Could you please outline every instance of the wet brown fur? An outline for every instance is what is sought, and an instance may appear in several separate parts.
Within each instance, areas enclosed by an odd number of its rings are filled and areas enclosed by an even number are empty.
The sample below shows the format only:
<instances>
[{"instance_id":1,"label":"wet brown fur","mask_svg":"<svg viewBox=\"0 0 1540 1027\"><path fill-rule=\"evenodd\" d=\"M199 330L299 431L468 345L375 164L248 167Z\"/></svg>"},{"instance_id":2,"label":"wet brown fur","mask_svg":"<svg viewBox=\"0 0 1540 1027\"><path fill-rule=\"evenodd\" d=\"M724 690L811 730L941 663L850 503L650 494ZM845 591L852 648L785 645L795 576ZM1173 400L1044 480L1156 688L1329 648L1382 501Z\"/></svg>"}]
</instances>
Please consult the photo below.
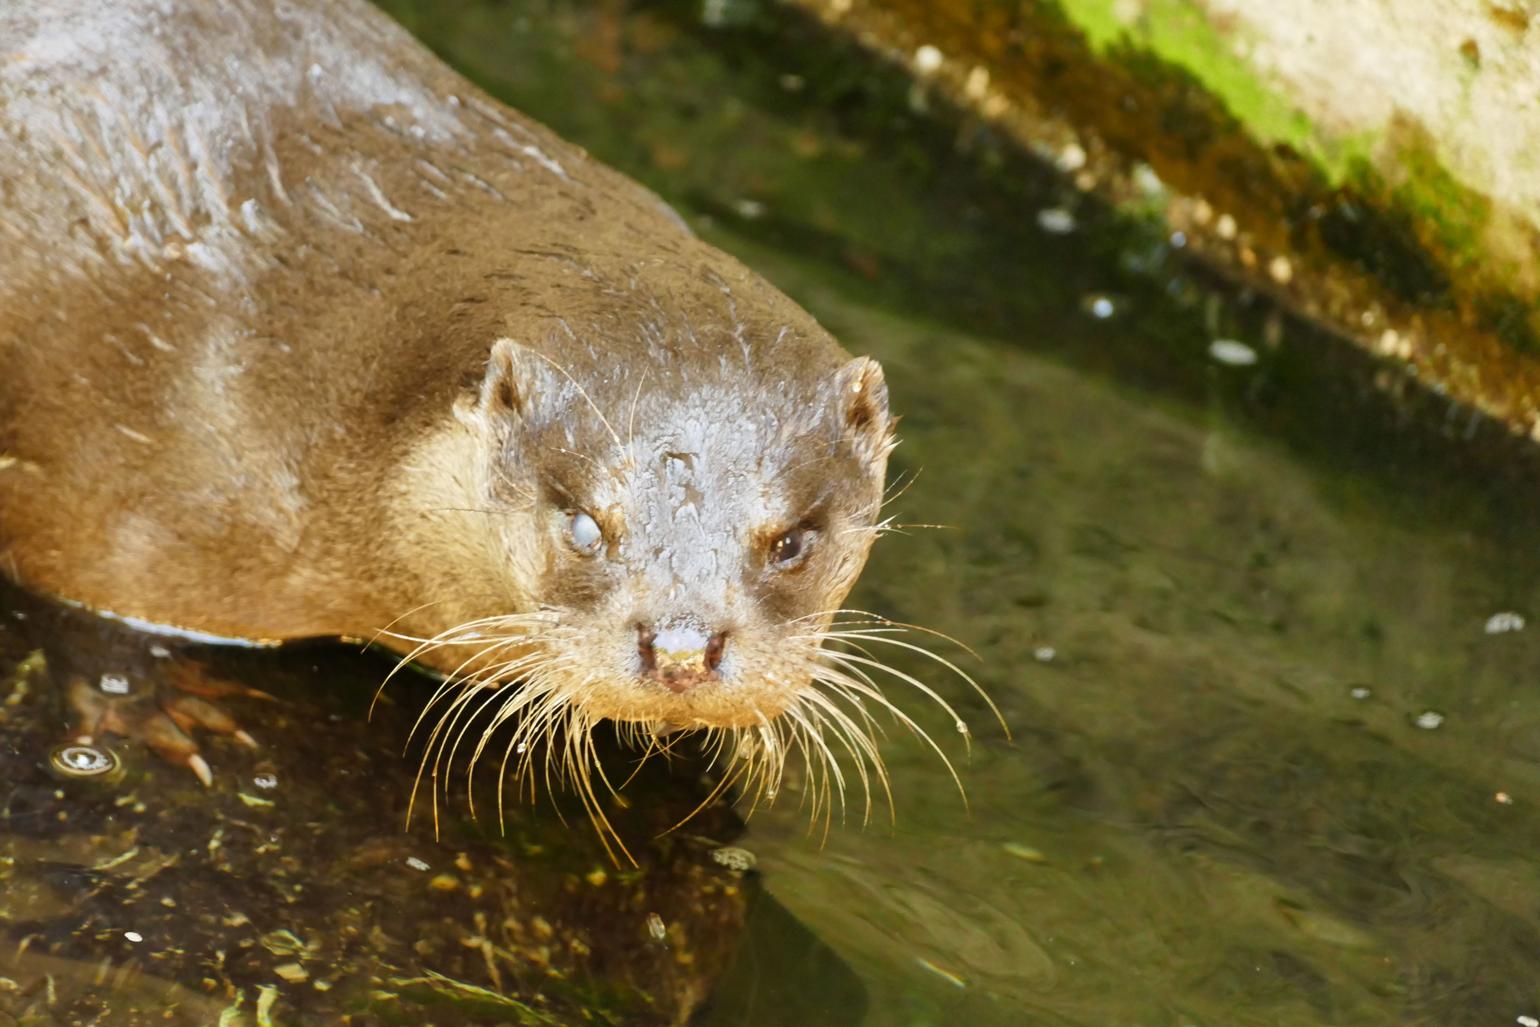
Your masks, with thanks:
<instances>
[{"instance_id":1,"label":"wet brown fur","mask_svg":"<svg viewBox=\"0 0 1540 1027\"><path fill-rule=\"evenodd\" d=\"M0 570L35 590L149 622L239 639L372 636L451 675L434 733L441 758L470 703L492 699L453 686L528 679L527 689L496 700L527 719L515 736L521 743L565 729L576 738L558 760L586 780L586 733L600 715L637 722L641 745L661 746L653 720L718 727L717 757L773 795L785 752L797 745L832 756L820 733L830 724L870 792L871 722L859 697L848 715L824 711L802 676L887 706L867 676L878 664L820 662L831 624L874 539L891 428L879 370L850 357L795 304L733 259L694 238L656 197L484 95L362 2L329 4L323 32L288 25L255 0L199 8L169 0L137 0L192 67L136 67L132 58L90 67L79 82L18 79L33 54L0 55L0 202ZM574 563L558 543L498 534L518 510L578 505L586 488L611 473L656 400L705 384L734 406L782 415L788 434L759 459L800 517L838 519L819 561L772 580L757 559L722 571L724 596L749 596L785 638L760 654L781 668L752 702L702 688L702 715L662 692L646 702L575 671L558 632L516 618L532 614L531 597L578 620L614 586L615 565ZM180 89L188 75L211 74L223 93L283 62L325 72L284 105L230 111L217 146L177 121L177 96L167 98L166 125L102 115L101 97L157 74ZM332 83L369 58L418 91L425 108L347 103ZM48 2L0 13L0 40L25 38L56 14ZM612 550L627 543L625 510L593 509ZM546 423L537 382L582 393ZM755 554L788 524L745 524ZM247 56L249 71L215 60L221 48ZM485 622L495 645L455 635ZM197 154L228 154L230 168L200 166ZM573 690L593 696L593 710L572 712ZM503 458L523 461L520 480L501 471ZM51 0L73 18L86 0ZM844 783L825 761L822 789ZM451 129L417 132L414 116ZM792 706L790 728L770 721Z\"/></svg>"}]
</instances>

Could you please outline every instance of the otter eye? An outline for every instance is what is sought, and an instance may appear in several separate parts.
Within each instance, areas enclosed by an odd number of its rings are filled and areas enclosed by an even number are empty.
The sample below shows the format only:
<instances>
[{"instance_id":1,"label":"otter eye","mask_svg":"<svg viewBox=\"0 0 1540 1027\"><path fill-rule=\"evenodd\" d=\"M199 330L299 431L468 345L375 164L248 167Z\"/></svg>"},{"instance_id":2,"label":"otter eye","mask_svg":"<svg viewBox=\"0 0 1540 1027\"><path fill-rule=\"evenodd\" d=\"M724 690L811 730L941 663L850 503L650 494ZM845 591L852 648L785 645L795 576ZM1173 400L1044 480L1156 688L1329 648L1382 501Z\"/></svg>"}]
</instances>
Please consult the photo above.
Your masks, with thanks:
<instances>
[{"instance_id":1,"label":"otter eye","mask_svg":"<svg viewBox=\"0 0 1540 1027\"><path fill-rule=\"evenodd\" d=\"M805 551L807 542L806 533L800 528L787 531L772 542L769 549L769 559L771 563L784 566L795 562Z\"/></svg>"},{"instance_id":2,"label":"otter eye","mask_svg":"<svg viewBox=\"0 0 1540 1027\"><path fill-rule=\"evenodd\" d=\"M594 555L599 551L604 540L602 531L593 517L587 513L579 511L570 515L569 534L572 545L583 555Z\"/></svg>"}]
</instances>

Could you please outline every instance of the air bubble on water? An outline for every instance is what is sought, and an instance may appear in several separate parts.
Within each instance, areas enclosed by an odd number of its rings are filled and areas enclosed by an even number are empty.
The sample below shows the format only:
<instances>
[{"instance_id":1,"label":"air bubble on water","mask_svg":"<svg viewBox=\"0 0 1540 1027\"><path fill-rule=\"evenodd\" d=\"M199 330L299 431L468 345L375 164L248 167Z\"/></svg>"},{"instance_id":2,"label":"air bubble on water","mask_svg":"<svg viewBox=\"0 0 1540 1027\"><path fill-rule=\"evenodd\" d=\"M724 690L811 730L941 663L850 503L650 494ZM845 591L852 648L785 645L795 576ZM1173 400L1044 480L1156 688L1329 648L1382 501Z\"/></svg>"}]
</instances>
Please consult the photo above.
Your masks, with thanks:
<instances>
[{"instance_id":1,"label":"air bubble on water","mask_svg":"<svg viewBox=\"0 0 1540 1027\"><path fill-rule=\"evenodd\" d=\"M128 679L122 675L116 674L103 674L99 680L99 687L102 692L111 695L127 695L130 690Z\"/></svg>"},{"instance_id":2,"label":"air bubble on water","mask_svg":"<svg viewBox=\"0 0 1540 1027\"><path fill-rule=\"evenodd\" d=\"M1037 214L1037 223L1042 230L1057 235L1063 235L1073 233L1077 226L1076 218L1072 212L1062 207L1052 207L1039 210Z\"/></svg>"},{"instance_id":3,"label":"air bubble on water","mask_svg":"<svg viewBox=\"0 0 1540 1027\"><path fill-rule=\"evenodd\" d=\"M1258 357L1256 351L1249 345L1234 339L1220 338L1212 341L1208 348L1208 353L1214 360L1229 366L1250 366L1256 364Z\"/></svg>"},{"instance_id":4,"label":"air bubble on water","mask_svg":"<svg viewBox=\"0 0 1540 1027\"><path fill-rule=\"evenodd\" d=\"M1442 713L1434 710L1425 710L1417 715L1414 720L1414 724L1419 728L1425 730L1434 730L1438 728L1444 723L1445 717Z\"/></svg>"},{"instance_id":5,"label":"air bubble on water","mask_svg":"<svg viewBox=\"0 0 1540 1027\"><path fill-rule=\"evenodd\" d=\"M253 777L253 783L259 788L266 790L271 790L276 788L278 784L278 780L276 775L272 773L259 773Z\"/></svg>"},{"instance_id":6,"label":"air bubble on water","mask_svg":"<svg viewBox=\"0 0 1540 1027\"><path fill-rule=\"evenodd\" d=\"M1058 155L1055 163L1059 170L1069 173L1078 171L1083 168L1087 160L1086 151L1078 144L1071 141Z\"/></svg>"},{"instance_id":7,"label":"air bubble on water","mask_svg":"<svg viewBox=\"0 0 1540 1027\"><path fill-rule=\"evenodd\" d=\"M914 55L914 68L920 75L928 75L932 74L940 69L944 60L943 54L935 45L925 44L917 48Z\"/></svg>"},{"instance_id":8,"label":"air bubble on water","mask_svg":"<svg viewBox=\"0 0 1540 1027\"><path fill-rule=\"evenodd\" d=\"M1135 166L1132 176L1133 184L1141 193L1150 198L1158 197L1165 192L1165 184L1151 166L1141 162Z\"/></svg>"},{"instance_id":9,"label":"air bubble on water","mask_svg":"<svg viewBox=\"0 0 1540 1027\"><path fill-rule=\"evenodd\" d=\"M1117 313L1116 304L1112 297L1104 293L1091 293L1082 298L1081 305L1083 310L1091 316L1099 320L1109 319Z\"/></svg>"},{"instance_id":10,"label":"air bubble on water","mask_svg":"<svg viewBox=\"0 0 1540 1027\"><path fill-rule=\"evenodd\" d=\"M1516 1023L1523 1027L1540 1027L1540 1020L1535 1017L1527 1015L1519 1015L1516 1019Z\"/></svg>"},{"instance_id":11,"label":"air bubble on water","mask_svg":"<svg viewBox=\"0 0 1540 1027\"><path fill-rule=\"evenodd\" d=\"M966 737L970 735L970 730L967 723L960 719L955 722L955 730L961 735Z\"/></svg>"},{"instance_id":12,"label":"air bubble on water","mask_svg":"<svg viewBox=\"0 0 1540 1027\"><path fill-rule=\"evenodd\" d=\"M79 779L103 777L116 771L120 765L119 759L112 750L80 742L57 747L49 753L49 761L54 772L59 776L70 779Z\"/></svg>"},{"instance_id":13,"label":"air bubble on water","mask_svg":"<svg viewBox=\"0 0 1540 1027\"><path fill-rule=\"evenodd\" d=\"M122 935L126 940L132 943L138 943L143 941L143 937L139 932L133 931L127 931Z\"/></svg>"},{"instance_id":14,"label":"air bubble on water","mask_svg":"<svg viewBox=\"0 0 1540 1027\"><path fill-rule=\"evenodd\" d=\"M1350 697L1356 700L1365 700L1371 697L1372 693L1371 689L1366 686L1355 686L1350 689L1349 693Z\"/></svg>"},{"instance_id":15,"label":"air bubble on water","mask_svg":"<svg viewBox=\"0 0 1540 1027\"><path fill-rule=\"evenodd\" d=\"M1057 652L1053 646L1044 645L1034 648L1033 655L1038 662L1047 663L1052 661L1056 658Z\"/></svg>"},{"instance_id":16,"label":"air bubble on water","mask_svg":"<svg viewBox=\"0 0 1540 1027\"><path fill-rule=\"evenodd\" d=\"M430 869L430 864L419 858L412 855L405 860L406 865L412 869L421 872L425 872Z\"/></svg>"},{"instance_id":17,"label":"air bubble on water","mask_svg":"<svg viewBox=\"0 0 1540 1027\"><path fill-rule=\"evenodd\" d=\"M1525 620L1521 614L1511 611L1505 611L1492 614L1485 623L1484 629L1486 634L1491 635L1522 631L1525 626Z\"/></svg>"}]
</instances>

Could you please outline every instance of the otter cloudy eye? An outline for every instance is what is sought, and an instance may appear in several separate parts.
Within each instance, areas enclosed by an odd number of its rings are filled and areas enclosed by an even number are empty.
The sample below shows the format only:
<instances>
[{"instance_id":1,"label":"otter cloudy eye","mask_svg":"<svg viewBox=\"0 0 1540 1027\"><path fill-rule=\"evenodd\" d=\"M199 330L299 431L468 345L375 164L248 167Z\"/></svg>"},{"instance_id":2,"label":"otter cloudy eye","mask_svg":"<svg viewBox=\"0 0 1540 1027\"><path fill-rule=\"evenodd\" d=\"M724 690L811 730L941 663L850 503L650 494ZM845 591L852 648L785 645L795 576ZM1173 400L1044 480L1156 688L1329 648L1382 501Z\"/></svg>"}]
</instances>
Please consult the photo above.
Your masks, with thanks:
<instances>
[{"instance_id":1,"label":"otter cloudy eye","mask_svg":"<svg viewBox=\"0 0 1540 1027\"><path fill-rule=\"evenodd\" d=\"M784 566L794 562L804 554L808 540L803 529L792 529L779 536L770 544L769 557L771 563Z\"/></svg>"},{"instance_id":2,"label":"otter cloudy eye","mask_svg":"<svg viewBox=\"0 0 1540 1027\"><path fill-rule=\"evenodd\" d=\"M597 553L603 542L603 533L594 518L585 512L578 511L570 515L569 536L572 544L580 552L590 556Z\"/></svg>"}]
</instances>

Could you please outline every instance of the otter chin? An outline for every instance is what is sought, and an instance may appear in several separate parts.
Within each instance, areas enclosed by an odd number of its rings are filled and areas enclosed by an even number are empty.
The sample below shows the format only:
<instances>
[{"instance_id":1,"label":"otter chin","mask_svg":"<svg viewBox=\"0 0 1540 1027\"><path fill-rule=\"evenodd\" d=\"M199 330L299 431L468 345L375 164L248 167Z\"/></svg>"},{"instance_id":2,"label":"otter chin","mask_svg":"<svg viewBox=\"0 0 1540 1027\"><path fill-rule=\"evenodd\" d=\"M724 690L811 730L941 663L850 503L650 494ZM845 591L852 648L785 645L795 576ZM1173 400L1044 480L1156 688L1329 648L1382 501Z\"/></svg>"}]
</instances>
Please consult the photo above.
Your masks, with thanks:
<instances>
[{"instance_id":1,"label":"otter chin","mask_svg":"<svg viewBox=\"0 0 1540 1027\"><path fill-rule=\"evenodd\" d=\"M886 705L876 673L941 700L915 677L885 669L866 647L918 649L877 617L841 610L878 534L894 422L879 365L847 354L808 314L755 273L697 238L659 198L476 89L362 0L296 3L45 0L0 8L0 368L0 569L31 589L116 616L152 633L275 643L309 637L374 637L446 679L425 715L431 760L449 759L482 708L513 722L511 752L556 737L587 794L592 727L608 720L652 749L677 729L700 730L769 792L793 750L817 764L822 790L844 785L836 754L881 777L870 708ZM192 729L231 730L226 719L166 696L158 714L127 719L85 674L71 691L76 736L131 732L209 780Z\"/></svg>"}]
</instances>

